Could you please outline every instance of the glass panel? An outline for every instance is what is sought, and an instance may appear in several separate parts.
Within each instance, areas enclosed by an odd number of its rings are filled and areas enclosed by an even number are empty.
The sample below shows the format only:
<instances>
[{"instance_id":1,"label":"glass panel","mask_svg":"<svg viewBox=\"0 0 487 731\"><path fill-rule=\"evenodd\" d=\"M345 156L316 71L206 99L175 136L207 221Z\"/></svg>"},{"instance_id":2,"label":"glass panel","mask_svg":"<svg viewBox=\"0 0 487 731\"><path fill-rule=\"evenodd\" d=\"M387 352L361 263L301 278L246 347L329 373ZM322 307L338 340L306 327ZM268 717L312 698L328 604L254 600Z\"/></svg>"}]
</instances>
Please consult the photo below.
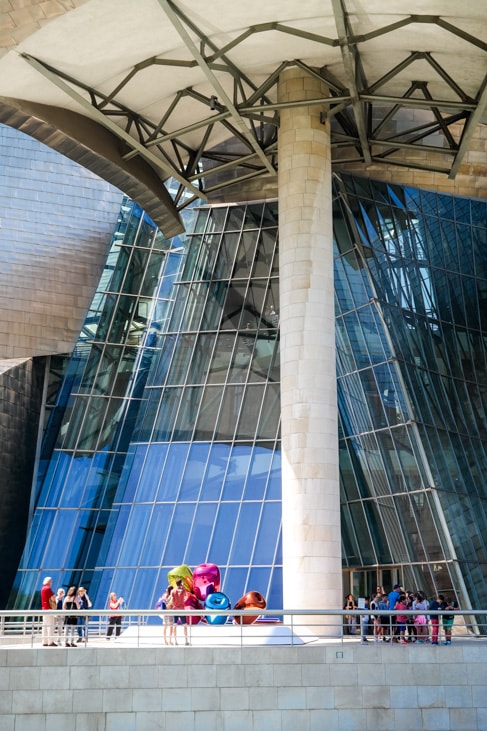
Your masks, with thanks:
<instances>
[{"instance_id":1,"label":"glass panel","mask_svg":"<svg viewBox=\"0 0 487 731\"><path fill-rule=\"evenodd\" d=\"M174 351L172 362L168 372L167 381L167 385L179 385L184 383L186 379L186 374L189 366L192 360L194 345L197 335L191 334L186 335L181 335L178 340L177 347Z\"/></svg>"},{"instance_id":2,"label":"glass panel","mask_svg":"<svg viewBox=\"0 0 487 731\"><path fill-rule=\"evenodd\" d=\"M243 229L252 228L260 228L263 212L263 203L254 203L252 204L248 204L245 212L245 216L243 224Z\"/></svg>"},{"instance_id":3,"label":"glass panel","mask_svg":"<svg viewBox=\"0 0 487 731\"><path fill-rule=\"evenodd\" d=\"M35 513L30 532L32 539L30 543L26 544L24 559L21 564L22 569L26 564L34 567L43 565L43 556L46 548L47 540L49 539L57 512L56 510L48 510L44 509Z\"/></svg>"},{"instance_id":4,"label":"glass panel","mask_svg":"<svg viewBox=\"0 0 487 731\"><path fill-rule=\"evenodd\" d=\"M264 503L262 507L262 514L259 528L256 534L255 549L253 560L254 564L266 564L273 565L276 554L278 541L280 532L281 516L281 507L280 503Z\"/></svg>"},{"instance_id":5,"label":"glass panel","mask_svg":"<svg viewBox=\"0 0 487 731\"><path fill-rule=\"evenodd\" d=\"M243 393L243 387L239 385L235 386L228 385L224 391L218 418L217 428L215 432L215 439L226 440L233 439L240 410Z\"/></svg>"},{"instance_id":6,"label":"glass panel","mask_svg":"<svg viewBox=\"0 0 487 731\"><path fill-rule=\"evenodd\" d=\"M226 297L221 318L221 329L236 329L239 327L247 291L247 284L233 283L226 289ZM247 325L247 319L244 324Z\"/></svg>"},{"instance_id":7,"label":"glass panel","mask_svg":"<svg viewBox=\"0 0 487 731\"><path fill-rule=\"evenodd\" d=\"M211 440L213 436L218 415L222 396L222 391L220 387L214 386L207 386L203 396L193 438L199 441Z\"/></svg>"},{"instance_id":8,"label":"glass panel","mask_svg":"<svg viewBox=\"0 0 487 731\"><path fill-rule=\"evenodd\" d=\"M240 236L240 233L223 233L220 252L216 262L214 274L214 279L229 279L232 275L232 270Z\"/></svg>"},{"instance_id":9,"label":"glass panel","mask_svg":"<svg viewBox=\"0 0 487 731\"><path fill-rule=\"evenodd\" d=\"M191 503L182 503L176 505L172 519L164 555L164 564L172 566L178 566L183 563L186 563L186 549L189 535L195 512L195 505Z\"/></svg>"},{"instance_id":10,"label":"glass panel","mask_svg":"<svg viewBox=\"0 0 487 731\"><path fill-rule=\"evenodd\" d=\"M136 566L139 562L142 547L145 541L147 527L149 526L152 509L152 505L133 505L125 533L121 551L119 557L118 564L122 566Z\"/></svg>"},{"instance_id":11,"label":"glass panel","mask_svg":"<svg viewBox=\"0 0 487 731\"><path fill-rule=\"evenodd\" d=\"M71 537L75 528L79 521L80 512L69 510L58 510L52 526L47 544L44 544L45 551L40 565L47 566L69 566L71 563L67 555Z\"/></svg>"},{"instance_id":12,"label":"glass panel","mask_svg":"<svg viewBox=\"0 0 487 731\"><path fill-rule=\"evenodd\" d=\"M266 389L261 411L261 417L259 423L257 434L259 439L275 439L278 433L278 429L280 421L280 393L279 384L268 384Z\"/></svg>"},{"instance_id":13,"label":"glass panel","mask_svg":"<svg viewBox=\"0 0 487 731\"><path fill-rule=\"evenodd\" d=\"M258 234L257 230L251 231L244 231L241 236L240 240L235 264L233 272L233 278L243 278L247 279L250 274L253 262L257 242Z\"/></svg>"},{"instance_id":14,"label":"glass panel","mask_svg":"<svg viewBox=\"0 0 487 731\"><path fill-rule=\"evenodd\" d=\"M134 476L135 481L138 476L140 480L137 495L137 502L151 502L155 500L158 488L160 477L163 473L168 449L168 444L152 444L147 450L147 454L145 461L142 467L141 460L142 456L146 454L145 449L140 451L132 469L132 473L136 473Z\"/></svg>"},{"instance_id":15,"label":"glass panel","mask_svg":"<svg viewBox=\"0 0 487 731\"><path fill-rule=\"evenodd\" d=\"M219 500L226 473L230 451L227 445L221 444L213 444L210 453L202 484L200 499L208 501L215 500Z\"/></svg>"},{"instance_id":16,"label":"glass panel","mask_svg":"<svg viewBox=\"0 0 487 731\"><path fill-rule=\"evenodd\" d=\"M203 387L188 387L183 390L178 413L175 425L173 438L176 440L187 440L191 439L203 391Z\"/></svg>"},{"instance_id":17,"label":"glass panel","mask_svg":"<svg viewBox=\"0 0 487 731\"><path fill-rule=\"evenodd\" d=\"M272 451L255 446L251 458L250 465L246 481L244 497L245 500L262 500L265 494L270 466L273 455Z\"/></svg>"},{"instance_id":18,"label":"glass panel","mask_svg":"<svg viewBox=\"0 0 487 731\"><path fill-rule=\"evenodd\" d=\"M210 561L210 557L208 553L208 549L214 524L217 507L216 503L211 504L200 504L196 510L195 519L189 539L186 557L187 565L194 566Z\"/></svg>"},{"instance_id":19,"label":"glass panel","mask_svg":"<svg viewBox=\"0 0 487 731\"><path fill-rule=\"evenodd\" d=\"M266 277L270 275L277 233L277 229L269 229L260 231L257 248L253 273L253 277Z\"/></svg>"},{"instance_id":20,"label":"glass panel","mask_svg":"<svg viewBox=\"0 0 487 731\"><path fill-rule=\"evenodd\" d=\"M186 501L198 499L205 470L210 451L210 444L206 443L193 443L190 449L179 496L180 501L186 500Z\"/></svg>"},{"instance_id":21,"label":"glass panel","mask_svg":"<svg viewBox=\"0 0 487 731\"><path fill-rule=\"evenodd\" d=\"M233 541L234 527L236 523L238 514L239 507L239 503L222 503L219 507L217 515L212 539L209 554L213 562L220 566L226 566L228 562L230 549Z\"/></svg>"},{"instance_id":22,"label":"glass panel","mask_svg":"<svg viewBox=\"0 0 487 731\"><path fill-rule=\"evenodd\" d=\"M223 383L226 381L228 368L232 357L235 343L237 337L235 333L220 333L217 337L216 342L208 372L208 383Z\"/></svg>"},{"instance_id":23,"label":"glass panel","mask_svg":"<svg viewBox=\"0 0 487 731\"><path fill-rule=\"evenodd\" d=\"M272 456L272 464L268 482L266 498L269 500L280 500L282 495L281 459L280 444L277 442L275 450Z\"/></svg>"},{"instance_id":24,"label":"glass panel","mask_svg":"<svg viewBox=\"0 0 487 731\"><path fill-rule=\"evenodd\" d=\"M234 540L230 557L230 563L237 565L247 565L250 563L254 547L255 537L257 533L258 526L261 510L261 502L242 502L241 507L236 526Z\"/></svg>"},{"instance_id":25,"label":"glass panel","mask_svg":"<svg viewBox=\"0 0 487 731\"><path fill-rule=\"evenodd\" d=\"M200 384L205 383L208 374L213 351L215 345L216 337L215 333L200 333L197 338L196 344L194 348L189 366L187 381L190 384Z\"/></svg>"},{"instance_id":26,"label":"glass panel","mask_svg":"<svg viewBox=\"0 0 487 731\"><path fill-rule=\"evenodd\" d=\"M252 454L252 448L247 446L235 446L232 450L228 463L227 472L221 500L241 500L244 486L249 466L250 459Z\"/></svg>"},{"instance_id":27,"label":"glass panel","mask_svg":"<svg viewBox=\"0 0 487 731\"><path fill-rule=\"evenodd\" d=\"M151 515L150 522L147 526L146 535L146 540L141 555L140 561L142 565L149 566L160 566L162 563L162 557L164 553L166 536L168 535L173 512L173 506L164 504L155 504Z\"/></svg>"},{"instance_id":28,"label":"glass panel","mask_svg":"<svg viewBox=\"0 0 487 731\"><path fill-rule=\"evenodd\" d=\"M153 440L158 441L166 441L170 440L180 401L182 392L182 388L167 388L163 392L156 421L154 427Z\"/></svg>"},{"instance_id":29,"label":"glass panel","mask_svg":"<svg viewBox=\"0 0 487 731\"><path fill-rule=\"evenodd\" d=\"M262 404L264 397L264 385L248 385L245 391L236 434L236 439L251 439L254 437L256 424L258 421L261 408L266 409ZM277 431L274 429L273 437ZM264 435L258 434L260 438Z\"/></svg>"},{"instance_id":30,"label":"glass panel","mask_svg":"<svg viewBox=\"0 0 487 731\"><path fill-rule=\"evenodd\" d=\"M173 443L170 447L161 480L157 497L157 501L169 501L176 500L179 490L182 476L184 472L186 462L190 445L187 443Z\"/></svg>"}]
</instances>

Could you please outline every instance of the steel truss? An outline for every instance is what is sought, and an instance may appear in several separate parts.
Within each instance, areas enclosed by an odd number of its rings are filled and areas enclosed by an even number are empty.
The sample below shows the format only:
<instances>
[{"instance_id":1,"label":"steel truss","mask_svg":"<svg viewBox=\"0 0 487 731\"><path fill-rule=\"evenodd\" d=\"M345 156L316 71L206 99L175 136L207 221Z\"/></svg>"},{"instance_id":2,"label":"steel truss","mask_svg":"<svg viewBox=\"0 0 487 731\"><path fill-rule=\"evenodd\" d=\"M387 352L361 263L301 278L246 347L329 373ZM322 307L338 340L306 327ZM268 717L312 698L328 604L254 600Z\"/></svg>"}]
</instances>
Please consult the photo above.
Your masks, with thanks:
<instances>
[{"instance_id":1,"label":"steel truss","mask_svg":"<svg viewBox=\"0 0 487 731\"><path fill-rule=\"evenodd\" d=\"M27 61L84 107L84 111L119 137L124 147L122 157L127 160L139 155L157 170L164 181L172 177L179 185L173 200L179 210L198 197L204 197L260 175L275 175L277 168L277 138L280 110L294 106L317 105L324 108L323 119L331 119L333 161L341 166L352 163L397 165L443 173L452 178L457 174L476 127L481 122L487 102L487 75L474 97L469 95L428 51L413 51L398 64L388 69L377 79L366 79L361 53L369 41L414 24L434 25L487 54L487 43L437 16L414 15L359 36L353 35L343 0L331 0L338 36L331 38L307 32L276 22L251 26L220 49L170 0L158 0L162 10L180 35L191 58L183 59L151 57L134 66L121 82L108 93L103 93L39 59L24 55ZM270 32L305 38L311 44L336 48L341 54L345 85L324 67L318 69L310 67L298 59L283 62L259 85L231 61L230 54L251 36ZM142 79L145 71L154 67L200 68L213 92L207 96L190 87L178 90L157 123L120 102L120 96L128 85ZM301 102L276 103L276 88L281 72L289 66L298 66L303 72L319 78L329 90L329 95ZM452 92L452 99L432 98L426 81L417 80L399 97L379 93L386 84L419 61L425 62ZM404 109L426 109L430 118L421 124L413 124L391 134L390 123ZM201 104L201 118L183 127L173 124L175 113L187 97ZM214 143L215 130L224 127L224 142ZM199 132L199 143L195 146L186 138ZM429 154L422 159L417 155L418 149ZM426 142L434 134L437 144Z\"/></svg>"}]
</instances>

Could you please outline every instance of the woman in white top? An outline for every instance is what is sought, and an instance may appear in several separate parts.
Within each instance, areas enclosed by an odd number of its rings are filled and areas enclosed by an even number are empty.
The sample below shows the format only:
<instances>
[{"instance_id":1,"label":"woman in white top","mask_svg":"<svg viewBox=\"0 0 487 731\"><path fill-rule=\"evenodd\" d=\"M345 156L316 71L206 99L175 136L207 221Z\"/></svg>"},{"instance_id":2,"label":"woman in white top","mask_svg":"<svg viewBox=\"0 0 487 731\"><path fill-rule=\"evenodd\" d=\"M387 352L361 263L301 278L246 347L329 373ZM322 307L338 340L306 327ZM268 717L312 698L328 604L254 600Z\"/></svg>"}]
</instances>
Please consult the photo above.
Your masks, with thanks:
<instances>
[{"instance_id":1,"label":"woman in white top","mask_svg":"<svg viewBox=\"0 0 487 731\"><path fill-rule=\"evenodd\" d=\"M429 603L422 592L417 592L412 603L412 609L415 611L424 611L424 614L416 615L414 621L416 632L416 641L421 643L424 642L429 642L429 631L428 620L426 613L429 607Z\"/></svg>"},{"instance_id":2,"label":"woman in white top","mask_svg":"<svg viewBox=\"0 0 487 731\"><path fill-rule=\"evenodd\" d=\"M60 615L56 615L54 622L54 630L55 640L59 646L61 644L64 633L64 616ZM56 605L58 610L62 610L65 593L64 588L58 588L56 595Z\"/></svg>"}]
</instances>

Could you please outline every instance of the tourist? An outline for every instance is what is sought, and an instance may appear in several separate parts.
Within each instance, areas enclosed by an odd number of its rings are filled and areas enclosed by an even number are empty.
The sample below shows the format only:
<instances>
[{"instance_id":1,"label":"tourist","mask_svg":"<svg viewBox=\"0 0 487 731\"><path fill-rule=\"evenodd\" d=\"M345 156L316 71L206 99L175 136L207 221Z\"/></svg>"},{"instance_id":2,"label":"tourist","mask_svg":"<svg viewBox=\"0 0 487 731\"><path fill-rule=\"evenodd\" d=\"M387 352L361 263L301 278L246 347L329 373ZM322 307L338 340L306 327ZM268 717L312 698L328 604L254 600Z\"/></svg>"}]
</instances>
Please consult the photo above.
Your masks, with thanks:
<instances>
[{"instance_id":1,"label":"tourist","mask_svg":"<svg viewBox=\"0 0 487 731\"><path fill-rule=\"evenodd\" d=\"M371 618L373 619L373 629L374 641L377 642L381 639L382 631L381 617L379 613L380 604L381 600L381 593L378 591L370 603L370 608L374 613Z\"/></svg>"},{"instance_id":2,"label":"tourist","mask_svg":"<svg viewBox=\"0 0 487 731\"><path fill-rule=\"evenodd\" d=\"M454 614L444 614L442 617L442 624L445 637L444 645L451 645L452 637L452 629L454 621ZM440 609L444 611L452 610L456 609L456 604L454 600L449 598L445 599L444 597L440 595L441 602L440 603Z\"/></svg>"},{"instance_id":3,"label":"tourist","mask_svg":"<svg viewBox=\"0 0 487 731\"><path fill-rule=\"evenodd\" d=\"M439 645L439 615L435 614L430 615L431 629L431 645ZM441 596L437 596L431 601L429 605L430 612L439 611L441 607L441 603L445 599Z\"/></svg>"},{"instance_id":4,"label":"tourist","mask_svg":"<svg viewBox=\"0 0 487 731\"><path fill-rule=\"evenodd\" d=\"M183 585L182 579L176 579L176 586L173 590L171 595L172 599L172 608L175 610L184 610L185 606L185 601L187 596L187 592ZM189 642L187 628L187 620L186 616L181 614L181 615L174 616L174 623L172 635L174 640L174 644L177 644L177 626L178 622L182 625L184 630L185 644L189 646Z\"/></svg>"},{"instance_id":5,"label":"tourist","mask_svg":"<svg viewBox=\"0 0 487 731\"><path fill-rule=\"evenodd\" d=\"M402 644L408 644L405 635L407 620L407 616L402 612L407 611L406 595L405 592L400 592L399 598L394 607L394 610L398 612L396 616L396 627L398 635L398 641Z\"/></svg>"},{"instance_id":6,"label":"tourist","mask_svg":"<svg viewBox=\"0 0 487 731\"><path fill-rule=\"evenodd\" d=\"M76 648L76 644L74 643L76 627L77 629L78 620L77 616L69 616L65 616L64 626L65 644L66 647ZM71 586L67 592L63 602L63 610L68 611L77 611L79 608L77 596L77 591L75 586Z\"/></svg>"},{"instance_id":7,"label":"tourist","mask_svg":"<svg viewBox=\"0 0 487 731\"><path fill-rule=\"evenodd\" d=\"M361 640L364 644L368 642L367 636L369 624L369 615L364 613L361 617ZM364 609L369 610L370 606L369 598L367 595L364 600Z\"/></svg>"},{"instance_id":8,"label":"tourist","mask_svg":"<svg viewBox=\"0 0 487 731\"><path fill-rule=\"evenodd\" d=\"M52 577L46 576L43 581L43 586L41 590L41 610L49 612L43 615L42 634L42 642L43 646L57 647L57 645L54 641L54 633L55 615L51 612L57 608L56 596L52 590Z\"/></svg>"},{"instance_id":9,"label":"tourist","mask_svg":"<svg viewBox=\"0 0 487 731\"><path fill-rule=\"evenodd\" d=\"M109 620L106 638L106 640L110 640L111 637L115 630L115 637L119 637L121 633L121 624L123 616L117 613L118 614L110 615ZM116 592L111 592L109 596L108 606L111 611L116 612L121 608L124 603L124 597L117 597Z\"/></svg>"},{"instance_id":10,"label":"tourist","mask_svg":"<svg viewBox=\"0 0 487 731\"><path fill-rule=\"evenodd\" d=\"M429 604L423 592L417 592L412 606L413 610L425 612L422 614L416 615L414 619L417 637L417 641L421 643L429 642L429 633L428 620L426 613L429 608Z\"/></svg>"},{"instance_id":11,"label":"tourist","mask_svg":"<svg viewBox=\"0 0 487 731\"><path fill-rule=\"evenodd\" d=\"M346 614L347 628L347 633L354 636L356 628L356 614ZM344 606L344 610L348 611L352 611L357 609L357 603L355 597L350 593L345 600Z\"/></svg>"},{"instance_id":12,"label":"tourist","mask_svg":"<svg viewBox=\"0 0 487 731\"><path fill-rule=\"evenodd\" d=\"M64 633L64 616L56 614L54 618L54 635L60 645L63 639ZM65 593L64 588L58 588L56 595L56 609L62 612Z\"/></svg>"},{"instance_id":13,"label":"tourist","mask_svg":"<svg viewBox=\"0 0 487 731\"><path fill-rule=\"evenodd\" d=\"M395 606L399 599L401 586L399 584L395 584L392 591L388 593L388 598L389 606L391 610L395 608ZM397 631L396 626L396 618L393 614L390 617L390 639L393 641L400 641L396 635Z\"/></svg>"},{"instance_id":14,"label":"tourist","mask_svg":"<svg viewBox=\"0 0 487 731\"><path fill-rule=\"evenodd\" d=\"M163 632L164 642L166 645L173 644L173 638L176 645L175 635L175 624L173 615L169 615L164 612L161 616L163 624ZM165 592L158 600L156 604L156 609L163 609L161 610L173 609L173 603L172 598L173 586L169 584Z\"/></svg>"},{"instance_id":15,"label":"tourist","mask_svg":"<svg viewBox=\"0 0 487 731\"><path fill-rule=\"evenodd\" d=\"M84 641L86 643L88 640L88 625L89 617L80 617L78 619L78 629L77 627L78 637L77 642L79 643ZM80 610L88 610L93 606L85 587L79 587L77 596L78 604Z\"/></svg>"}]
</instances>

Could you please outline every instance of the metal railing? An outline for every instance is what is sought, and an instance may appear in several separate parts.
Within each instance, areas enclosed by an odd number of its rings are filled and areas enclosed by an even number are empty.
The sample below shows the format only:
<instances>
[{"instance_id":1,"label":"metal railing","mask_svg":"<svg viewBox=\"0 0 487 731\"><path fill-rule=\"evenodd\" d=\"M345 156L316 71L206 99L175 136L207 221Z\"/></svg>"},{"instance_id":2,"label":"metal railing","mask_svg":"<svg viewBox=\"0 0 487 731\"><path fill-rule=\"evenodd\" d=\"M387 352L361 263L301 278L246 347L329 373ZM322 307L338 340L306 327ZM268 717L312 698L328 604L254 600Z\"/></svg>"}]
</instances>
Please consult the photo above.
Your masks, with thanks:
<instances>
[{"instance_id":1,"label":"metal railing","mask_svg":"<svg viewBox=\"0 0 487 731\"><path fill-rule=\"evenodd\" d=\"M170 638L170 629L164 632L163 617L187 617L188 644L206 646L230 645L238 646L264 644L298 645L325 642L345 643L351 641L375 641L378 626L374 621L376 612L368 610L254 610L153 610L124 609L120 635L113 634L112 640L118 644L127 644L131 646L160 645ZM44 619L46 615L57 618L57 631L53 638L56 645L62 646L65 636L64 617L76 616L86 621L87 635L79 644L94 643L105 646L109 619L115 614L109 610L92 609L80 611L0 610L0 646L42 647ZM438 617L439 643L445 641L444 618L454 615L452 634L454 640L487 640L487 611L457 610L451 611L404 611L399 614L411 617L425 614L428 618L427 635L417 636L414 626L406 624L405 638L425 642L431 639L432 622ZM398 629L395 622L398 612L389 610L380 613L389 619L381 625L381 636L376 641L389 640L393 645ZM185 644L184 626L176 626L176 639L179 644ZM348 635L349 617L355 617L355 634ZM250 618L258 618L252 623L245 623Z\"/></svg>"}]
</instances>

